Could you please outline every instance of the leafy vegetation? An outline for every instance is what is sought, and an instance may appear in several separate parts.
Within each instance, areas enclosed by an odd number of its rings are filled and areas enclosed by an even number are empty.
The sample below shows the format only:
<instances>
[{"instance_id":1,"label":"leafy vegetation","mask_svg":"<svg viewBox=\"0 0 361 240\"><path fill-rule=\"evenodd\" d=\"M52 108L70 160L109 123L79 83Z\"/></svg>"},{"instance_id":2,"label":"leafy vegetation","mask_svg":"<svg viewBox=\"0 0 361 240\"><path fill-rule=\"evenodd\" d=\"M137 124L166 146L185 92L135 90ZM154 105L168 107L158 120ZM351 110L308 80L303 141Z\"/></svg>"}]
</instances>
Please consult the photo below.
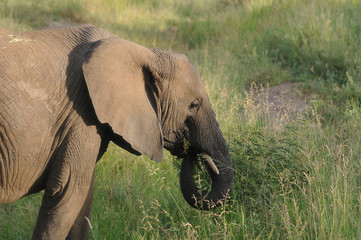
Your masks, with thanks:
<instances>
[{"instance_id":1,"label":"leafy vegetation","mask_svg":"<svg viewBox=\"0 0 361 240\"><path fill-rule=\"evenodd\" d=\"M167 153L163 163L155 163L144 157L135 157L112 145L96 168L96 185L91 235L95 239L361 239L361 75L360 71L361 51L361 3L357 0L291 0L287 1L259 0L162 0L104 0L51 0L43 2L32 0L0 0L0 26L16 30L25 30L46 27L50 22L64 20L75 23L90 23L105 28L121 37L134 41L146 46L186 53L197 68L204 81L226 139L230 147L234 165L235 181L231 204L214 211L204 212L192 210L181 196L178 180L179 162ZM302 82L302 92L309 97L309 108L305 116L299 116L282 128L274 129L271 125L269 115L260 113L251 96L244 93L252 83L276 85L286 81ZM0 239L29 239L34 226L41 198L39 194L0 207Z\"/></svg>"}]
</instances>

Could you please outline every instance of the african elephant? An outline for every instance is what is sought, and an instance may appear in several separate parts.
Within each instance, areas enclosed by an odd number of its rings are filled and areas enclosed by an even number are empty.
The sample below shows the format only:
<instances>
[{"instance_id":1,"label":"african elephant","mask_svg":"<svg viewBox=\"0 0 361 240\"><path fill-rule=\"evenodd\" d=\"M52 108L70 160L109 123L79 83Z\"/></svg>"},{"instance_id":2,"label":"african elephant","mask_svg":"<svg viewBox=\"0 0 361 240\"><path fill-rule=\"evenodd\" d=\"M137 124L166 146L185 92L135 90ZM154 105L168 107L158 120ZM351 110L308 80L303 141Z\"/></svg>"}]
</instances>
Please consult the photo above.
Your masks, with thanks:
<instances>
[{"instance_id":1,"label":"african elephant","mask_svg":"<svg viewBox=\"0 0 361 240\"><path fill-rule=\"evenodd\" d=\"M157 162L163 160L163 148L169 150L171 154L183 159L180 176L181 190L186 201L193 207L206 210L223 204L233 184L233 173L229 150L223 137L201 79L193 66L184 55L154 49L150 49L120 38L102 29L88 25L75 27L19 33L0 28L0 203L10 202L30 194L45 190L32 239L87 239L89 230L86 218L91 218L95 163L102 157L110 141L136 155L146 155ZM212 181L212 186L209 192L200 192L193 179L192 173L193 163L203 159L207 164Z\"/></svg>"}]
</instances>

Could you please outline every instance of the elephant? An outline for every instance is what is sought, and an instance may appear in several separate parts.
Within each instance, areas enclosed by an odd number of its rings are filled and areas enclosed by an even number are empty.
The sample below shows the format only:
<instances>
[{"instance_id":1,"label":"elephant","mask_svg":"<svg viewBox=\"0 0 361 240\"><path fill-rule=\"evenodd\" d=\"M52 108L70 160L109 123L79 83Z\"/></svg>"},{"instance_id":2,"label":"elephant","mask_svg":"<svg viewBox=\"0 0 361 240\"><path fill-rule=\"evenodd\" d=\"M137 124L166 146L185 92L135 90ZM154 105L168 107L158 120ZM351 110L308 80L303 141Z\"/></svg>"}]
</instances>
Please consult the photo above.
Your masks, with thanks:
<instances>
[{"instance_id":1,"label":"elephant","mask_svg":"<svg viewBox=\"0 0 361 240\"><path fill-rule=\"evenodd\" d=\"M134 155L145 155L156 161L163 161L163 148L182 161L180 173L180 188L185 200L196 209L208 210L226 203L233 185L233 173L230 153L202 81L198 73L185 55L145 47L119 37L103 29L90 25L83 25L74 27L18 32L0 28L0 204L11 202L28 195L44 190L42 201L32 239L87 239L89 234L89 224L87 219L91 219L95 165L106 151L110 141ZM202 160L212 181L210 190L200 191L193 178L193 167Z\"/></svg>"}]
</instances>

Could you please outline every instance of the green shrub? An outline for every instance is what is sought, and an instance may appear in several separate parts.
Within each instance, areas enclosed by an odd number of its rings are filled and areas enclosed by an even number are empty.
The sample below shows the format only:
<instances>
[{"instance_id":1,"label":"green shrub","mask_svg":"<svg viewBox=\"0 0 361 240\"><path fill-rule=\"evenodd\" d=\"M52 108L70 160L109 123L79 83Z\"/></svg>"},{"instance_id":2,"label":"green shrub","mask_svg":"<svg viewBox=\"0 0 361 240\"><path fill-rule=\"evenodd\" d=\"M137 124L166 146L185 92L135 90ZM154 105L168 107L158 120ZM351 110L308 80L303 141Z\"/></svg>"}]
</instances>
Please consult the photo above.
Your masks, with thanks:
<instances>
[{"instance_id":1,"label":"green shrub","mask_svg":"<svg viewBox=\"0 0 361 240\"><path fill-rule=\"evenodd\" d=\"M267 30L258 44L260 45L260 51L265 51L270 58L276 63L280 63L283 68L290 69L294 75L298 75L307 72L312 74L316 77L327 80L331 80L336 82L341 85L346 83L346 72L352 70L352 67L348 65L345 54L339 53L335 53L329 49L320 49L307 45L307 41L305 41L303 37L292 38L285 32L276 28Z\"/></svg>"}]
</instances>

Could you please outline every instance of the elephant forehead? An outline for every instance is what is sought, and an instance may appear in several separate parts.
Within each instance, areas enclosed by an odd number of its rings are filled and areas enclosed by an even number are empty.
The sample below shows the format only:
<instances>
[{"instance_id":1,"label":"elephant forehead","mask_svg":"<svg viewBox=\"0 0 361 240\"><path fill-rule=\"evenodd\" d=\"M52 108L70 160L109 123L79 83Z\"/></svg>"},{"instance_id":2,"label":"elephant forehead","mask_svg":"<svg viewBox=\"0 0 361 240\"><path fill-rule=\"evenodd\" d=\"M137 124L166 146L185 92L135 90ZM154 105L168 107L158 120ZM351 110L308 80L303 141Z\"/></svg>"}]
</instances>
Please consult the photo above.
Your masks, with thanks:
<instances>
[{"instance_id":1,"label":"elephant forehead","mask_svg":"<svg viewBox=\"0 0 361 240\"><path fill-rule=\"evenodd\" d=\"M200 78L191 78L188 76L184 76L184 77L179 85L181 89L180 92L181 93L180 96L182 98L192 98L188 100L191 100L192 102L193 98L203 98L206 94L206 92L203 84Z\"/></svg>"},{"instance_id":2,"label":"elephant forehead","mask_svg":"<svg viewBox=\"0 0 361 240\"><path fill-rule=\"evenodd\" d=\"M203 83L198 73L191 63L188 60L187 62L183 62L180 66L179 77L178 77L181 82L186 85L185 87L189 89L191 89L192 92L200 94L205 91Z\"/></svg>"}]
</instances>

